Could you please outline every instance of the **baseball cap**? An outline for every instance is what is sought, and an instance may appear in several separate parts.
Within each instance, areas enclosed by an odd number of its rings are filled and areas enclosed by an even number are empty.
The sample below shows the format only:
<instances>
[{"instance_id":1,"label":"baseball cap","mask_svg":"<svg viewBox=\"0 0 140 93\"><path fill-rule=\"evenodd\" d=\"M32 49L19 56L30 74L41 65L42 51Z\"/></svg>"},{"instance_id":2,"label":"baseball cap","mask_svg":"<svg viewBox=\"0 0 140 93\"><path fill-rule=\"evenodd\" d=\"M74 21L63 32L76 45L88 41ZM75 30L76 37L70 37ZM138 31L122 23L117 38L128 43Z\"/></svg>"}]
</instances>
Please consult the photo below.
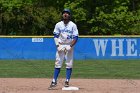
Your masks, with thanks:
<instances>
[{"instance_id":1,"label":"baseball cap","mask_svg":"<svg viewBox=\"0 0 140 93\"><path fill-rule=\"evenodd\" d=\"M71 13L70 9L66 8L62 11L62 15L65 11L66 12L70 15L71 15Z\"/></svg>"}]
</instances>

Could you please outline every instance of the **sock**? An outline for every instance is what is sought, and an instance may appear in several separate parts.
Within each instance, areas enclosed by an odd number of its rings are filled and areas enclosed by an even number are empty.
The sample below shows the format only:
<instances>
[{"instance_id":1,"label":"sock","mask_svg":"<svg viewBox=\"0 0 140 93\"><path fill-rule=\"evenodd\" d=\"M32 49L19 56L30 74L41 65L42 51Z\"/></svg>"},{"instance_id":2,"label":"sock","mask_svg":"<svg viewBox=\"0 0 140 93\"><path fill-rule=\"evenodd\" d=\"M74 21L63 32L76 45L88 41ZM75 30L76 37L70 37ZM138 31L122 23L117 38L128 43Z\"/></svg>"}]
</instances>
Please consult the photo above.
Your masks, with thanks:
<instances>
[{"instance_id":1,"label":"sock","mask_svg":"<svg viewBox=\"0 0 140 93\"><path fill-rule=\"evenodd\" d=\"M54 73L54 75L53 82L57 82L57 79L60 72L60 68L55 68Z\"/></svg>"},{"instance_id":2,"label":"sock","mask_svg":"<svg viewBox=\"0 0 140 93\"><path fill-rule=\"evenodd\" d=\"M71 76L72 70L72 68L66 68L66 81L69 81Z\"/></svg>"}]
</instances>

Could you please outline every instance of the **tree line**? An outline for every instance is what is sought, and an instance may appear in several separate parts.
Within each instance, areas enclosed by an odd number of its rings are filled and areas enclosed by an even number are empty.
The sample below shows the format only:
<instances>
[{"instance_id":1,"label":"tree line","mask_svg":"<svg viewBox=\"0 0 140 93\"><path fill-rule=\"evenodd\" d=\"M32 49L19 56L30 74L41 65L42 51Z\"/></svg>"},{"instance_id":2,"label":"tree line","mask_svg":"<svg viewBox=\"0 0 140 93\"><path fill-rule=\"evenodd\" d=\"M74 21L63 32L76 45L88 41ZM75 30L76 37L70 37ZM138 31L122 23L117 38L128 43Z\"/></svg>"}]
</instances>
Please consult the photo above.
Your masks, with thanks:
<instances>
[{"instance_id":1,"label":"tree line","mask_svg":"<svg viewBox=\"0 0 140 93\"><path fill-rule=\"evenodd\" d=\"M76 23L79 30L79 34L82 35L140 35L140 4L139 0L66 0L16 0L1 0L0 5L0 35L52 35L55 24L59 21L60 21L62 16L61 13L64 8L68 8L71 9L72 15L72 20Z\"/></svg>"}]
</instances>

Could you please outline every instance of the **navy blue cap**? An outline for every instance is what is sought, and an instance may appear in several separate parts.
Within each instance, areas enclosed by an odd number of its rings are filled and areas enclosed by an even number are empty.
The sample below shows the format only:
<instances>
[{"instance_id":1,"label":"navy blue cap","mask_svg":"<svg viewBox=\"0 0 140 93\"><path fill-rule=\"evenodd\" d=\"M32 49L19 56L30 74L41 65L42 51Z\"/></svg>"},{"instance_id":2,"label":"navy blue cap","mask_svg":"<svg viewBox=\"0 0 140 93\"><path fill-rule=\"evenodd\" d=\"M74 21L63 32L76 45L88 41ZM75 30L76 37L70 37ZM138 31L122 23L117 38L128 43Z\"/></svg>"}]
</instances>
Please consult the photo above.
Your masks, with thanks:
<instances>
[{"instance_id":1,"label":"navy blue cap","mask_svg":"<svg viewBox=\"0 0 140 93\"><path fill-rule=\"evenodd\" d=\"M67 9L67 8L63 10L62 13L62 15L65 11L66 12L70 15L71 15L71 13L70 9Z\"/></svg>"}]
</instances>

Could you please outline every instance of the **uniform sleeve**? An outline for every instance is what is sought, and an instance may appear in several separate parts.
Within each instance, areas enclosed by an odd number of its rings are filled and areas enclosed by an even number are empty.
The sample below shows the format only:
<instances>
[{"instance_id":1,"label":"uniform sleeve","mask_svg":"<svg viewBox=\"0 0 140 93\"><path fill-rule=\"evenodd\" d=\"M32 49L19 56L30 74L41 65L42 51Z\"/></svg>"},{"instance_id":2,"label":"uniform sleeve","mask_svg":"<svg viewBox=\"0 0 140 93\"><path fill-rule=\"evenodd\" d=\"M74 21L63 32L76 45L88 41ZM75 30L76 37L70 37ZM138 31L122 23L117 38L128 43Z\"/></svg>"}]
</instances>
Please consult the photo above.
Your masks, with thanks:
<instances>
[{"instance_id":1,"label":"uniform sleeve","mask_svg":"<svg viewBox=\"0 0 140 93\"><path fill-rule=\"evenodd\" d=\"M78 30L76 25L74 25L73 28L73 37L78 36L79 36Z\"/></svg>"},{"instance_id":2,"label":"uniform sleeve","mask_svg":"<svg viewBox=\"0 0 140 93\"><path fill-rule=\"evenodd\" d=\"M54 35L59 35L60 31L59 33L59 28L58 24L56 24L53 32Z\"/></svg>"}]
</instances>

